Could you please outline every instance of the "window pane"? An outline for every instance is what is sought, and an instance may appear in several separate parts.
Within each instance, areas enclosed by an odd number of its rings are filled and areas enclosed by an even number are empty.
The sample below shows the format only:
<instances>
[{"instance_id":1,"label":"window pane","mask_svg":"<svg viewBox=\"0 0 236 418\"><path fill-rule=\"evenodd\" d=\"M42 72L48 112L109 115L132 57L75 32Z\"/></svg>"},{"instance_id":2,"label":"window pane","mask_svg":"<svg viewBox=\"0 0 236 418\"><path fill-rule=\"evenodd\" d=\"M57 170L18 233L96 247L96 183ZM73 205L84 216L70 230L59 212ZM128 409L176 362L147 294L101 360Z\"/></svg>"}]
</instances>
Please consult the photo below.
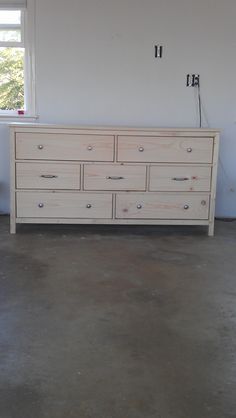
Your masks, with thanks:
<instances>
[{"instance_id":1,"label":"window pane","mask_svg":"<svg viewBox=\"0 0 236 418\"><path fill-rule=\"evenodd\" d=\"M15 110L24 109L24 55L25 53L23 48L0 48L0 110Z\"/></svg>"},{"instance_id":2,"label":"window pane","mask_svg":"<svg viewBox=\"0 0 236 418\"><path fill-rule=\"evenodd\" d=\"M21 22L21 11L19 10L0 10L0 24L20 24Z\"/></svg>"},{"instance_id":3,"label":"window pane","mask_svg":"<svg viewBox=\"0 0 236 418\"><path fill-rule=\"evenodd\" d=\"M14 29L9 30L5 29L0 29L0 42L21 42L21 30L19 29Z\"/></svg>"}]
</instances>

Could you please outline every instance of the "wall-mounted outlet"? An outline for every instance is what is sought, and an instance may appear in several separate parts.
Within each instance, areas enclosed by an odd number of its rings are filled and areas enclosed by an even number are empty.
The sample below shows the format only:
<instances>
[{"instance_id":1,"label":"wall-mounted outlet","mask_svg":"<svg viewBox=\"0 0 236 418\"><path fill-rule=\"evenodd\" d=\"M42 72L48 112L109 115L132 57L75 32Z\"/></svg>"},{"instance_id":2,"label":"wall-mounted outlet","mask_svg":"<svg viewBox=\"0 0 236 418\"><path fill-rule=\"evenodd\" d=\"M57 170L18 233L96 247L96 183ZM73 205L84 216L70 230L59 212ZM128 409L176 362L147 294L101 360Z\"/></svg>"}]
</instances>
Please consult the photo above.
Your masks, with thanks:
<instances>
[{"instance_id":1,"label":"wall-mounted outlet","mask_svg":"<svg viewBox=\"0 0 236 418\"><path fill-rule=\"evenodd\" d=\"M200 85L200 75L198 74L188 74L187 77L187 81L186 86L189 87L199 87Z\"/></svg>"},{"instance_id":2,"label":"wall-mounted outlet","mask_svg":"<svg viewBox=\"0 0 236 418\"><path fill-rule=\"evenodd\" d=\"M163 46L159 44L157 45L155 45L155 58L162 58L163 56Z\"/></svg>"}]
</instances>

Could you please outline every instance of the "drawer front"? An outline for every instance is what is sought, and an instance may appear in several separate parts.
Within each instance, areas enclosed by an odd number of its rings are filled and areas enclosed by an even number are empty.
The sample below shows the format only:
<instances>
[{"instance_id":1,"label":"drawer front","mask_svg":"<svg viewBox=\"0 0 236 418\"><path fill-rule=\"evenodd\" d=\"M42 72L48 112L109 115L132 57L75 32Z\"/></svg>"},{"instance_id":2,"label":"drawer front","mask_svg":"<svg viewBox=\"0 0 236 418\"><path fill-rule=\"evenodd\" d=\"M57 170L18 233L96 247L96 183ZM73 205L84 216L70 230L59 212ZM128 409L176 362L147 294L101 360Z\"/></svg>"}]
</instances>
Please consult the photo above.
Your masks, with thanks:
<instances>
[{"instance_id":1,"label":"drawer front","mask_svg":"<svg viewBox=\"0 0 236 418\"><path fill-rule=\"evenodd\" d=\"M16 165L16 182L18 190L19 189L80 189L80 165L71 163L67 164L53 163L44 163L32 162L27 163L17 162Z\"/></svg>"},{"instance_id":2,"label":"drawer front","mask_svg":"<svg viewBox=\"0 0 236 418\"><path fill-rule=\"evenodd\" d=\"M79 218L112 219L112 194L97 194L75 193L61 193L39 192L17 192L17 216L23 218Z\"/></svg>"},{"instance_id":3,"label":"drawer front","mask_svg":"<svg viewBox=\"0 0 236 418\"><path fill-rule=\"evenodd\" d=\"M144 191L146 187L146 166L112 165L84 165L84 186L85 190L137 190Z\"/></svg>"},{"instance_id":4,"label":"drawer front","mask_svg":"<svg viewBox=\"0 0 236 418\"><path fill-rule=\"evenodd\" d=\"M211 167L191 166L186 165L184 166L150 166L150 177L149 190L152 191L210 191L211 185Z\"/></svg>"},{"instance_id":5,"label":"drawer front","mask_svg":"<svg viewBox=\"0 0 236 418\"><path fill-rule=\"evenodd\" d=\"M182 219L208 220L209 210L209 195L205 194L201 195L179 194L160 194L153 195L147 194L129 194L117 195L116 202L116 218L121 219Z\"/></svg>"},{"instance_id":6,"label":"drawer front","mask_svg":"<svg viewBox=\"0 0 236 418\"><path fill-rule=\"evenodd\" d=\"M168 137L156 137L134 136L118 136L118 161L131 162L161 162L194 163L211 163L213 156L213 138Z\"/></svg>"},{"instance_id":7,"label":"drawer front","mask_svg":"<svg viewBox=\"0 0 236 418\"><path fill-rule=\"evenodd\" d=\"M23 159L54 160L74 160L97 161L114 161L114 137L107 135L90 135L68 134L42 133L16 133L16 159Z\"/></svg>"}]
</instances>

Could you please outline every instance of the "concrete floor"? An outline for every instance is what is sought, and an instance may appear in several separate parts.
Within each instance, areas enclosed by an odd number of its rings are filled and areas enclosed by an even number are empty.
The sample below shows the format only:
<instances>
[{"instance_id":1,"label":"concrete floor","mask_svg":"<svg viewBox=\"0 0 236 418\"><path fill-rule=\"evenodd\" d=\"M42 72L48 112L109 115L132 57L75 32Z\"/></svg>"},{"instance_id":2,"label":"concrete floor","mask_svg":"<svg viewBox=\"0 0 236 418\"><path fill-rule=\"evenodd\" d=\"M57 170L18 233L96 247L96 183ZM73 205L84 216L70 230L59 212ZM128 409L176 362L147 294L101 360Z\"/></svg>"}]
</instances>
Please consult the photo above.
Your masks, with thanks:
<instances>
[{"instance_id":1,"label":"concrete floor","mask_svg":"<svg viewBox=\"0 0 236 418\"><path fill-rule=\"evenodd\" d=\"M208 238L203 227L150 227L36 226L19 226L17 236L8 235L8 217L0 217L0 418L236 418L236 223L217 222L215 238Z\"/></svg>"}]
</instances>

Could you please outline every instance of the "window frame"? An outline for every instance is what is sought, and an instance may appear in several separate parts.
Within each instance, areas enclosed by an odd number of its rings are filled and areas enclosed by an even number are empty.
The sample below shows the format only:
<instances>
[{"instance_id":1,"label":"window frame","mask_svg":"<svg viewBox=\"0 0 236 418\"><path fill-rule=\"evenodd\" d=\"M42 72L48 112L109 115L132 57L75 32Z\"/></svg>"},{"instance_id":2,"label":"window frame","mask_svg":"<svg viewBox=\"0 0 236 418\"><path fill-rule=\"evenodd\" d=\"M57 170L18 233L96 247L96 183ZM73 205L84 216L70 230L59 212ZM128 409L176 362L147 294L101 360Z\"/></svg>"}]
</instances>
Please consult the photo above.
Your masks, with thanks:
<instances>
[{"instance_id":1,"label":"window frame","mask_svg":"<svg viewBox=\"0 0 236 418\"><path fill-rule=\"evenodd\" d=\"M1 24L0 22L0 30L8 30L21 29L21 40L20 42L14 41L0 41L0 48L3 47L13 47L24 48L25 46L25 25L26 21L25 16L26 9L18 8L10 8L10 10L17 10L21 11L21 22L18 24ZM0 5L0 10L6 10L5 6L3 9Z\"/></svg>"},{"instance_id":2,"label":"window frame","mask_svg":"<svg viewBox=\"0 0 236 418\"><path fill-rule=\"evenodd\" d=\"M15 7L0 6L0 10L21 10L21 25L14 25L8 24L0 25L0 29L4 27L9 28L15 26L22 27L22 37L21 42L0 42L0 48L4 47L25 48L24 74L24 83L25 89L24 93L25 99L25 105L24 114L19 114L17 110L0 110L0 122L6 120L11 121L22 119L30 119L34 120L37 119L36 110L36 96L35 73L35 0L27 0L27 7L25 8L15 6Z\"/></svg>"}]
</instances>

